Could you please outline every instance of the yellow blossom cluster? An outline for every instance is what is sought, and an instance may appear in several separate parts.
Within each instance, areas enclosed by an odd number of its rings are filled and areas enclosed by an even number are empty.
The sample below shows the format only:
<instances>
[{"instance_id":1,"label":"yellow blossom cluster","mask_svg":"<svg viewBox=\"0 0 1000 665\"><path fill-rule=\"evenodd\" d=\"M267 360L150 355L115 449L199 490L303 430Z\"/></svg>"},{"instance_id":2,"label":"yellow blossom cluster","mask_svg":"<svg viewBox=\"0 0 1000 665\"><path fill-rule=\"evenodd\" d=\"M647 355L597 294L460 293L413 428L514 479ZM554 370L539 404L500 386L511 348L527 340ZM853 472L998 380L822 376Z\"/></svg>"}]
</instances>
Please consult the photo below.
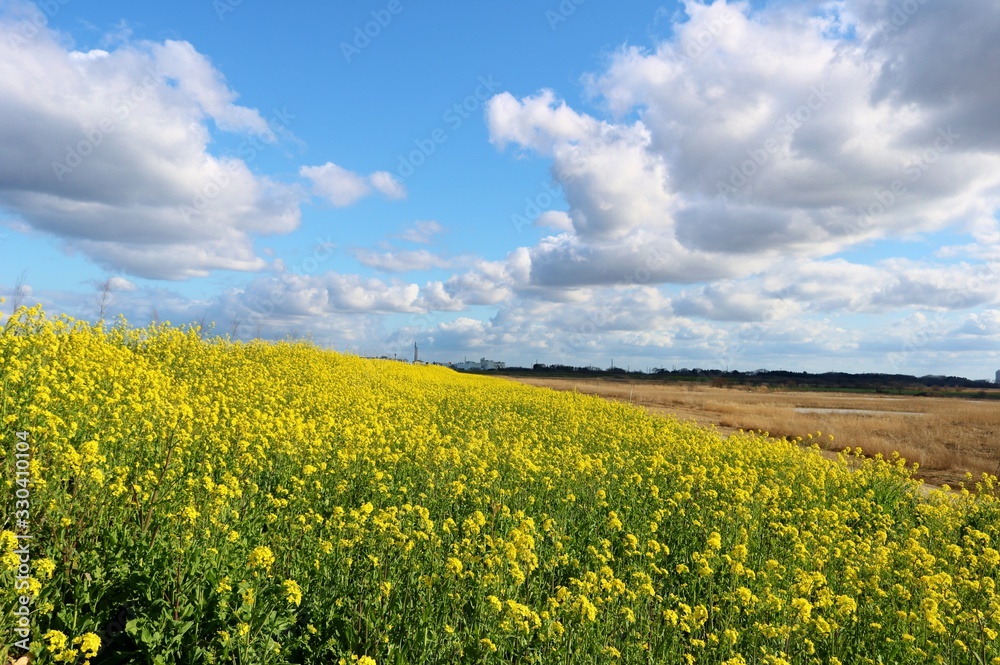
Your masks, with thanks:
<instances>
[{"instance_id":1,"label":"yellow blossom cluster","mask_svg":"<svg viewBox=\"0 0 1000 665\"><path fill-rule=\"evenodd\" d=\"M755 433L721 434L581 394L559 393L433 367L362 359L295 342L235 342L167 324L96 326L24 308L0 333L0 438L25 430L31 443L32 626L36 663L77 662L107 651L124 662L413 663L461 662L784 663L1000 663L1000 594L1000 512L996 479L987 475L963 488L922 494L903 460L869 460L852 450L833 463L811 449ZM0 532L0 645L13 644L17 538ZM0 486L10 506L15 502L14 459L3 459ZM98 640L126 604L125 639Z\"/></svg>"}]
</instances>

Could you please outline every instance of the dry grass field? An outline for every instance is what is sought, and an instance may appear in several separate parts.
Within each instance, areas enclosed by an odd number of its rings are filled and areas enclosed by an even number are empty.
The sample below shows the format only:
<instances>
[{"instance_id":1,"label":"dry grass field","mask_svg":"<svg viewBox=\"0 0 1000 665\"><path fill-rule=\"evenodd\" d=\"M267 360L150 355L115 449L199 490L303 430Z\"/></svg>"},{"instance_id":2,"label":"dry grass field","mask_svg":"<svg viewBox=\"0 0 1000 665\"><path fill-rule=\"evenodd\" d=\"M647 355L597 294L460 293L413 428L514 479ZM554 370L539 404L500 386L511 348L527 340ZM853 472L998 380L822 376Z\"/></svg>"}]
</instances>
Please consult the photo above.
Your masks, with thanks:
<instances>
[{"instance_id":1,"label":"dry grass field","mask_svg":"<svg viewBox=\"0 0 1000 665\"><path fill-rule=\"evenodd\" d=\"M977 477L984 472L995 474L1000 470L1000 405L996 401L932 397L903 397L822 392L809 392L762 388L720 388L697 384L663 384L594 379L518 378L519 382L560 390L575 390L621 401L628 401L658 413L670 414L727 432L739 429L765 431L776 437L805 437L809 433L823 432L820 442L833 454L847 447L861 447L866 455L881 454L887 458L894 452L920 465L918 474L926 483L958 485L968 472Z\"/></svg>"}]
</instances>

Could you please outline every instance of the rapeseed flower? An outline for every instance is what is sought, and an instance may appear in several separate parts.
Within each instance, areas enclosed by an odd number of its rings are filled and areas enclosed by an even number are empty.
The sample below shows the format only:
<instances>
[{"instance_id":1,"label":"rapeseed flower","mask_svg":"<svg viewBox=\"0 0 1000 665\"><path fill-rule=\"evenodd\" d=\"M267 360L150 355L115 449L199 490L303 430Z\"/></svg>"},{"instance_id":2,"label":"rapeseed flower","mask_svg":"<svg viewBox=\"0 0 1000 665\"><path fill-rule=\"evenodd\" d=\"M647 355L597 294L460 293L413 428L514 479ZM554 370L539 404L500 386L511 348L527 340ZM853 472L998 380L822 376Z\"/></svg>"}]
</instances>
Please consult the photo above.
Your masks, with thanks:
<instances>
[{"instance_id":1,"label":"rapeseed flower","mask_svg":"<svg viewBox=\"0 0 1000 665\"><path fill-rule=\"evenodd\" d=\"M34 533L27 588L39 626L62 626L54 601L87 584L125 589L172 601L145 608L139 629L185 618L211 626L217 637L176 658L267 662L276 654L324 654L309 662L462 662L478 656L514 662L565 662L584 652L629 662L806 663L820 654L832 664L886 662L1000 661L997 582L1000 566L1000 507L994 477L967 478L965 491L921 493L899 455L880 462L850 447L850 460L829 461L793 442L745 432L724 438L708 430L581 394L557 393L434 367L372 361L291 342L231 342L167 325L94 327L27 308L0 334L0 418L7 436L23 428L37 442L31 500L51 527ZM79 663L97 651L94 642L50 630L42 639L48 661ZM0 599L10 606L20 558L14 532L0 532ZM79 630L100 630L99 619L117 608L102 606ZM344 620L364 628L345 643ZM11 503L16 499L9 474L0 478ZM0 643L11 643L10 627L0 627ZM121 531L112 546L107 523ZM436 640L409 640L411 634L434 635Z\"/></svg>"},{"instance_id":2,"label":"rapeseed flower","mask_svg":"<svg viewBox=\"0 0 1000 665\"><path fill-rule=\"evenodd\" d=\"M275 557L270 547L264 546L259 546L252 551L248 561L249 568L259 568L268 571L275 561Z\"/></svg>"},{"instance_id":3,"label":"rapeseed flower","mask_svg":"<svg viewBox=\"0 0 1000 665\"><path fill-rule=\"evenodd\" d=\"M302 592L298 583L294 580L289 579L284 581L282 584L285 594L286 601L289 603L297 606L301 604L302 598Z\"/></svg>"}]
</instances>

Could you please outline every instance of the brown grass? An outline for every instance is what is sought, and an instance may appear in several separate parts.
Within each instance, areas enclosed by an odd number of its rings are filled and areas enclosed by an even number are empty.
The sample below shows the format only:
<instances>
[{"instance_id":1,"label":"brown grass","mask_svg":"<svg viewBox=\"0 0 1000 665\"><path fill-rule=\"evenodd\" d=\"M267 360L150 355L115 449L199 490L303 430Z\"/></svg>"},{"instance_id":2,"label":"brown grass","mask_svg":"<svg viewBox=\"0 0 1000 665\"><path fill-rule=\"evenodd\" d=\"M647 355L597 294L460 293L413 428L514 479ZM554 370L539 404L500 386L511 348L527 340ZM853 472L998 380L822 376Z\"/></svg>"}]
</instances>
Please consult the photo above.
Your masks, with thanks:
<instances>
[{"instance_id":1,"label":"brown grass","mask_svg":"<svg viewBox=\"0 0 1000 665\"><path fill-rule=\"evenodd\" d=\"M719 388L696 384L631 383L604 379L551 379L518 377L519 382L561 390L575 390L621 401L630 401L653 412L670 414L716 428L725 434L739 429L764 431L775 437L794 437L823 432L819 443L833 454L847 447L860 447L868 457L880 453L887 459L896 451L909 462L920 463L919 476L927 483L957 485L969 472L978 478L983 472L995 474L1000 470L1000 405L993 401L932 397L903 397L791 391L760 388ZM831 413L799 413L798 408L857 409L880 412L875 414Z\"/></svg>"}]
</instances>

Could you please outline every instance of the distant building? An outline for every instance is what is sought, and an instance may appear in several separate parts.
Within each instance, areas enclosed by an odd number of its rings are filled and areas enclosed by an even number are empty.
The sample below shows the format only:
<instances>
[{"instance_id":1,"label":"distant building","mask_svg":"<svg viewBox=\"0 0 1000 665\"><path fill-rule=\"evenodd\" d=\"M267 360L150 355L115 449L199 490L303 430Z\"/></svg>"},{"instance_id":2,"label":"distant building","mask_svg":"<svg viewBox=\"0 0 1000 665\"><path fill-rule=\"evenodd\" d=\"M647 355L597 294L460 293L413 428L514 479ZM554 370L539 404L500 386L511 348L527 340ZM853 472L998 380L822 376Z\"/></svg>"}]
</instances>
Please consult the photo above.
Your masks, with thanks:
<instances>
[{"instance_id":1,"label":"distant building","mask_svg":"<svg viewBox=\"0 0 1000 665\"><path fill-rule=\"evenodd\" d=\"M999 369L996 373L995 382L996 384L1000 384L1000 371Z\"/></svg>"},{"instance_id":2,"label":"distant building","mask_svg":"<svg viewBox=\"0 0 1000 665\"><path fill-rule=\"evenodd\" d=\"M480 369L485 370L497 370L505 368L505 363L501 361L495 361L482 358L480 362Z\"/></svg>"},{"instance_id":3,"label":"distant building","mask_svg":"<svg viewBox=\"0 0 1000 665\"><path fill-rule=\"evenodd\" d=\"M499 370L505 368L505 362L499 361L489 360L485 358L481 358L479 362L473 361L464 361L460 363L456 363L451 366L455 369L463 371L474 370Z\"/></svg>"}]
</instances>

